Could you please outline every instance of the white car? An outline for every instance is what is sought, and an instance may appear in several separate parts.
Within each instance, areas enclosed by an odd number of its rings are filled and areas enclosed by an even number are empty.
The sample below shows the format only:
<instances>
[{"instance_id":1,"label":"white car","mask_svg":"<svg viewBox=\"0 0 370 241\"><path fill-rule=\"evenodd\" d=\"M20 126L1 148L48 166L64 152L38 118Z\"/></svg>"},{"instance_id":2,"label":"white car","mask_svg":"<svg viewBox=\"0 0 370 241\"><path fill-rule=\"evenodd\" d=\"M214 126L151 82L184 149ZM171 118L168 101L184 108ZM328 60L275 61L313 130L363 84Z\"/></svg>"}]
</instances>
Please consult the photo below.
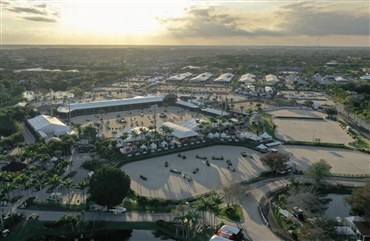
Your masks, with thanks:
<instances>
[{"instance_id":1,"label":"white car","mask_svg":"<svg viewBox=\"0 0 370 241\"><path fill-rule=\"evenodd\" d=\"M50 201L55 201L55 198L58 202L59 201L62 199L62 194L60 193L51 193L51 195L47 197L47 200Z\"/></svg>"},{"instance_id":2,"label":"white car","mask_svg":"<svg viewBox=\"0 0 370 241\"><path fill-rule=\"evenodd\" d=\"M110 212L117 213L125 213L126 212L126 208L121 207L117 206L119 207L115 207L111 209L109 209Z\"/></svg>"}]
</instances>

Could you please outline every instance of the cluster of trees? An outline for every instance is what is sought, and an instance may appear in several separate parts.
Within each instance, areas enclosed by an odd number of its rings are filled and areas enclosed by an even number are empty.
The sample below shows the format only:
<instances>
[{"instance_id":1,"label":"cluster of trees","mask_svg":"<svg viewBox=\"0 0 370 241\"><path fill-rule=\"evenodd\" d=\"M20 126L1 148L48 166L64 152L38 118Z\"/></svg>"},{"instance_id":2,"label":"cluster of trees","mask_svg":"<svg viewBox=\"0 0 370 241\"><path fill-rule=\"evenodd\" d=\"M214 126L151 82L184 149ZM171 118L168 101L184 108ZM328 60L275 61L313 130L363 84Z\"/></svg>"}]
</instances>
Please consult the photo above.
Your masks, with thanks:
<instances>
[{"instance_id":1,"label":"cluster of trees","mask_svg":"<svg viewBox=\"0 0 370 241\"><path fill-rule=\"evenodd\" d=\"M345 84L332 87L332 94L335 99L344 104L345 111L349 112L353 112L363 119L368 122L370 121L370 81L360 81L358 82L352 82ZM357 93L362 95L362 97L353 96L349 91L356 91Z\"/></svg>"},{"instance_id":2,"label":"cluster of trees","mask_svg":"<svg viewBox=\"0 0 370 241\"><path fill-rule=\"evenodd\" d=\"M5 147L13 147L19 142L23 142L23 135L24 129L21 123L27 119L35 116L36 114L32 106L27 106L23 107L8 107L0 109L0 136L6 137L0 140L0 146Z\"/></svg>"}]
</instances>

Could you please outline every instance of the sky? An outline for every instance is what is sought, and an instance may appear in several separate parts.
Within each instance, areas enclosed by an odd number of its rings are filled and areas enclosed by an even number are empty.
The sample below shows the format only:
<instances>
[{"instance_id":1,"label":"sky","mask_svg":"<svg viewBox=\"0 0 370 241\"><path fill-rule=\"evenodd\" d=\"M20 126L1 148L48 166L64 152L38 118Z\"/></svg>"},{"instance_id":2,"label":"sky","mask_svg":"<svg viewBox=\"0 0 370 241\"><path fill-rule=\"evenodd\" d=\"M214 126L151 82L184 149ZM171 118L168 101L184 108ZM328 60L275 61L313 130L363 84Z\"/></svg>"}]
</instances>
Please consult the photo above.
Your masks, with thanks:
<instances>
[{"instance_id":1,"label":"sky","mask_svg":"<svg viewBox=\"0 0 370 241\"><path fill-rule=\"evenodd\" d=\"M0 36L1 44L26 44L121 45L193 45L282 46L370 46L370 0L364 0L319 0L315 1L255 0L204 1L174 0L37 0L0 0L1 11Z\"/></svg>"}]
</instances>

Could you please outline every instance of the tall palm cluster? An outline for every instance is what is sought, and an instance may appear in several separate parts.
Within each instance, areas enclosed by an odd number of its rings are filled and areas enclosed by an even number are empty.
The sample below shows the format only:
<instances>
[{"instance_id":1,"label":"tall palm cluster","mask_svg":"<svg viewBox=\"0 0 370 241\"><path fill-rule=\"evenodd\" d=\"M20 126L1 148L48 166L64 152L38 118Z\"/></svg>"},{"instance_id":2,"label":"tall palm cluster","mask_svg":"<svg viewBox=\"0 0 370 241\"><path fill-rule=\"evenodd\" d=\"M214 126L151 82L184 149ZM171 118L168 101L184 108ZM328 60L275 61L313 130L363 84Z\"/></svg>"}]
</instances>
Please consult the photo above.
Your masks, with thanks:
<instances>
[{"instance_id":1,"label":"tall palm cluster","mask_svg":"<svg viewBox=\"0 0 370 241\"><path fill-rule=\"evenodd\" d=\"M221 210L220 206L223 202L223 198L217 194L215 194L206 198L204 197L198 201L193 204L189 205L179 205L171 211L172 217L173 215L173 220L176 224L176 236L181 236L185 238L192 238L196 237L198 231L201 230L205 231L207 226L215 227L217 224L217 217Z\"/></svg>"}]
</instances>

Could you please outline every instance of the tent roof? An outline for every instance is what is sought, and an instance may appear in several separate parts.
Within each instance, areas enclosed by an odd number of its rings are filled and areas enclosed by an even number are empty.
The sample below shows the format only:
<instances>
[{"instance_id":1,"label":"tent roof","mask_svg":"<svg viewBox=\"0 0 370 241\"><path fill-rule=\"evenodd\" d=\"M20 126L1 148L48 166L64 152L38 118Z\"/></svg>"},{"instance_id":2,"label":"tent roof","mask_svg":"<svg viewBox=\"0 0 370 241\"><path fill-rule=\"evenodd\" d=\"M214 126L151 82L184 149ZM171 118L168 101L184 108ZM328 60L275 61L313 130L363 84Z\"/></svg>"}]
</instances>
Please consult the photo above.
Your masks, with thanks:
<instances>
[{"instance_id":1,"label":"tent roof","mask_svg":"<svg viewBox=\"0 0 370 241\"><path fill-rule=\"evenodd\" d=\"M258 137L260 137L266 139L268 139L272 137L266 132L265 132Z\"/></svg>"},{"instance_id":2,"label":"tent roof","mask_svg":"<svg viewBox=\"0 0 370 241\"><path fill-rule=\"evenodd\" d=\"M38 131L48 126L52 125L57 126L61 126L65 127L66 125L58 119L57 118L45 115L40 115L28 120L29 124L36 130L34 131Z\"/></svg>"},{"instance_id":3,"label":"tent roof","mask_svg":"<svg viewBox=\"0 0 370 241\"><path fill-rule=\"evenodd\" d=\"M206 109L202 109L202 111L213 114L221 116L227 116L230 114L224 111L214 109L210 108L204 108Z\"/></svg>"},{"instance_id":4,"label":"tent roof","mask_svg":"<svg viewBox=\"0 0 370 241\"><path fill-rule=\"evenodd\" d=\"M164 122L158 126L158 129L163 126L167 126L173 129L172 136L176 137L177 138L184 138L188 137L199 136L199 135L197 132L182 126L169 122Z\"/></svg>"},{"instance_id":5,"label":"tent roof","mask_svg":"<svg viewBox=\"0 0 370 241\"><path fill-rule=\"evenodd\" d=\"M199 129L198 124L194 118L187 120L181 123L180 126L193 130L197 130Z\"/></svg>"},{"instance_id":6,"label":"tent roof","mask_svg":"<svg viewBox=\"0 0 370 241\"><path fill-rule=\"evenodd\" d=\"M175 104L177 104L191 108L195 109L199 109L199 108L198 106L193 104L193 103L185 101L179 100L175 102L177 103Z\"/></svg>"},{"instance_id":7,"label":"tent roof","mask_svg":"<svg viewBox=\"0 0 370 241\"><path fill-rule=\"evenodd\" d=\"M267 148L264 144L261 144L255 148L262 149L267 149Z\"/></svg>"},{"instance_id":8,"label":"tent roof","mask_svg":"<svg viewBox=\"0 0 370 241\"><path fill-rule=\"evenodd\" d=\"M255 135L252 136L248 138L255 141L257 141L261 139L259 136Z\"/></svg>"}]
</instances>

